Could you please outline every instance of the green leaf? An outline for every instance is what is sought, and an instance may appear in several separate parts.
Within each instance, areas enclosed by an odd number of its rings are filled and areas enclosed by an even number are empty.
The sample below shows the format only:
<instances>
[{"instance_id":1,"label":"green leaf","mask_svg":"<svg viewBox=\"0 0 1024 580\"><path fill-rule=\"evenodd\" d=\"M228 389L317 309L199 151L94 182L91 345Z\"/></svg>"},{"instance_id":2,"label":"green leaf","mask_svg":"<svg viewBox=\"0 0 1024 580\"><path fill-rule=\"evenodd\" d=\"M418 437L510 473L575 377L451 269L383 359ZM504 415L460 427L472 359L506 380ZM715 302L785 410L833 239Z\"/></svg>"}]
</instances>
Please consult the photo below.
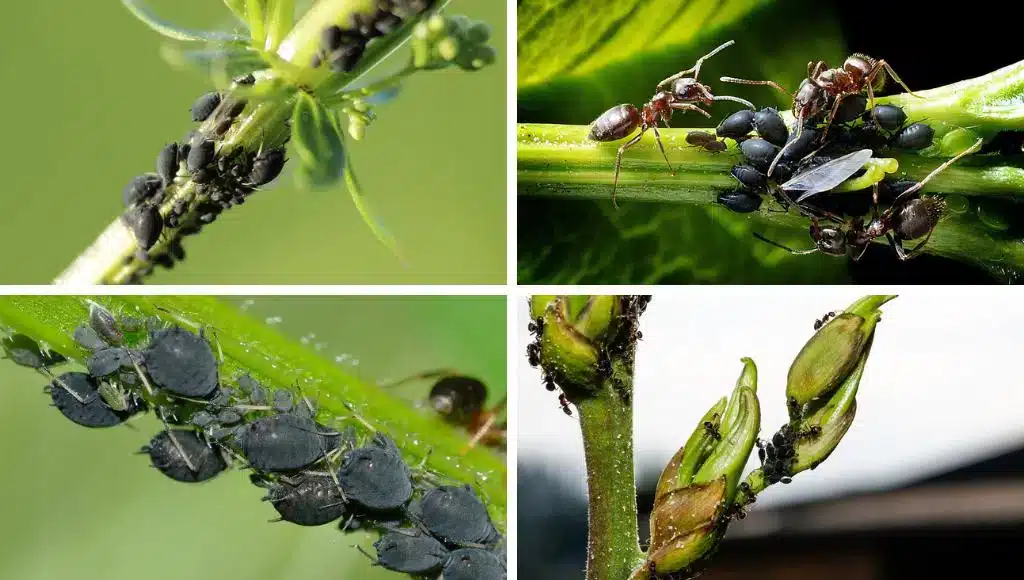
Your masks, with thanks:
<instances>
[{"instance_id":1,"label":"green leaf","mask_svg":"<svg viewBox=\"0 0 1024 580\"><path fill-rule=\"evenodd\" d=\"M253 45L262 49L265 45L266 39L266 28L265 24L266 16L266 5L268 0L246 0L246 19L250 26Z\"/></svg>"},{"instance_id":2,"label":"green leaf","mask_svg":"<svg viewBox=\"0 0 1024 580\"><path fill-rule=\"evenodd\" d=\"M137 18L155 31L170 38L181 41L233 42L247 42L247 38L235 34L217 31L198 31L181 28L158 17L139 0L121 0L125 7Z\"/></svg>"},{"instance_id":3,"label":"green leaf","mask_svg":"<svg viewBox=\"0 0 1024 580\"><path fill-rule=\"evenodd\" d=\"M202 49L186 49L181 46L173 44L168 44L161 47L161 55L172 67L181 68L193 68L219 81L219 85L226 85L231 78L259 70L269 68L270 64L265 61L259 52L246 48Z\"/></svg>"},{"instance_id":4,"label":"green leaf","mask_svg":"<svg viewBox=\"0 0 1024 580\"><path fill-rule=\"evenodd\" d=\"M292 117L293 147L301 164L296 173L301 187L308 189L315 189L329 186L337 182L341 177L346 160L342 138L338 127L329 111L313 97L300 91L295 103Z\"/></svg>"},{"instance_id":5,"label":"green leaf","mask_svg":"<svg viewBox=\"0 0 1024 580\"><path fill-rule=\"evenodd\" d=\"M246 15L246 0L223 0L228 9L236 16L236 18L242 22L247 24Z\"/></svg>"},{"instance_id":6,"label":"green leaf","mask_svg":"<svg viewBox=\"0 0 1024 580\"><path fill-rule=\"evenodd\" d=\"M283 40L294 25L295 9L295 0L270 0L266 29L267 41L266 49L270 51L276 51L282 40Z\"/></svg>"},{"instance_id":7,"label":"green leaf","mask_svg":"<svg viewBox=\"0 0 1024 580\"><path fill-rule=\"evenodd\" d=\"M395 238L383 226L380 222L372 213L354 173L350 160L346 160L344 172L345 183L347 188L360 216L373 233L376 239L390 251L403 265L407 263Z\"/></svg>"},{"instance_id":8,"label":"green leaf","mask_svg":"<svg viewBox=\"0 0 1024 580\"><path fill-rule=\"evenodd\" d=\"M771 3L766 0L583 0L552 2L548 0L522 0L518 6L518 86L520 90L545 83L559 77L588 75L624 61L642 58L648 53L658 53L674 47L692 45L697 39L709 37L727 25L762 5Z\"/></svg>"}]
</instances>

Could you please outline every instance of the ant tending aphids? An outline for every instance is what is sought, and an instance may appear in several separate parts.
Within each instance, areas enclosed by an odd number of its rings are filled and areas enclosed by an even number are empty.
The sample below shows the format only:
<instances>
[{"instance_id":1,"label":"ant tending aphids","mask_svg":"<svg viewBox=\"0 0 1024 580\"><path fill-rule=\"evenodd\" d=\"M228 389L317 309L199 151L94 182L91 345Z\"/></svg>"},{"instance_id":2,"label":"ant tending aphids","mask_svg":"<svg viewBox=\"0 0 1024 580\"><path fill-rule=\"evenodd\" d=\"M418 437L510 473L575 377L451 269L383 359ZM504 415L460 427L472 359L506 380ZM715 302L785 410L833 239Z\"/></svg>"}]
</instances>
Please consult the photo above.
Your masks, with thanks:
<instances>
[{"instance_id":1,"label":"ant tending aphids","mask_svg":"<svg viewBox=\"0 0 1024 580\"><path fill-rule=\"evenodd\" d=\"M849 256L855 261L860 261L873 239L885 236L901 261L916 257L925 246L943 214L946 202L936 197L911 197L936 175L963 157L978 150L984 141L980 138L974 145L939 166L921 181L905 190L895 198L889 208L880 214L878 204L878 184L873 185L873 217L866 225L863 217L854 217L845 222L840 216L818 210L822 217L836 224L832 226L821 226L818 215L808 212L805 206L800 206L802 212L810 216L812 221L810 233L816 247L808 250L795 250L756 233L754 237L797 255L819 252L835 256ZM915 247L909 250L904 249L902 241L923 238Z\"/></svg>"},{"instance_id":2,"label":"ant tending aphids","mask_svg":"<svg viewBox=\"0 0 1024 580\"><path fill-rule=\"evenodd\" d=\"M623 152L639 142L647 130L653 130L657 144L673 176L675 172L667 156L657 127L659 120L667 127L674 111L694 111L710 119L710 114L698 105L710 105L715 101L734 101L754 110L753 103L734 97L713 95L708 86L697 81L702 62L735 43L728 41L697 60L694 66L665 79L656 86L657 93L640 109L631 104L620 104L606 111L592 123L589 135L590 140L602 142L616 141L628 137L638 128L640 133L618 148L612 194L613 204L617 207L616 194Z\"/></svg>"},{"instance_id":3,"label":"ant tending aphids","mask_svg":"<svg viewBox=\"0 0 1024 580\"><path fill-rule=\"evenodd\" d=\"M507 402L506 396L489 408L483 407L487 397L487 389L484 383L478 379L462 375L452 369L441 369L422 373L380 385L385 388L391 388L410 381L438 378L428 394L428 401L432 409L448 423L464 428L472 436L466 450L480 443L486 446L504 450L507 444L507 420L498 421L506 406Z\"/></svg>"},{"instance_id":4,"label":"ant tending aphids","mask_svg":"<svg viewBox=\"0 0 1024 580\"><path fill-rule=\"evenodd\" d=\"M721 76L720 81L743 84L771 86L791 96L793 100L793 113L796 118L797 135L777 154L766 175L771 176L777 164L788 147L798 139L806 121L815 118L831 106L831 110L825 120L825 124L821 137L822 142L845 97L861 94L865 89L868 93L869 107L874 108L874 93L884 88L886 73L912 95L920 98L899 77L885 60L876 59L857 52L846 59L841 68L829 69L825 61L809 61L807 78L802 81L796 93L791 93L776 82L768 80L756 81Z\"/></svg>"},{"instance_id":5,"label":"ant tending aphids","mask_svg":"<svg viewBox=\"0 0 1024 580\"><path fill-rule=\"evenodd\" d=\"M832 311L827 313L821 318L815 321L814 326L815 331L819 330L831 319L837 316L838 312Z\"/></svg>"},{"instance_id":6,"label":"ant tending aphids","mask_svg":"<svg viewBox=\"0 0 1024 580\"><path fill-rule=\"evenodd\" d=\"M718 416L719 415L715 414L712 420L703 422L703 426L707 434L713 439L717 441L721 441L722 437L719 427L716 421L718 420Z\"/></svg>"},{"instance_id":7,"label":"ant tending aphids","mask_svg":"<svg viewBox=\"0 0 1024 580\"><path fill-rule=\"evenodd\" d=\"M557 388L553 378L549 375L545 374L543 377L544 384L547 391L552 392L556 390Z\"/></svg>"},{"instance_id":8,"label":"ant tending aphids","mask_svg":"<svg viewBox=\"0 0 1024 580\"><path fill-rule=\"evenodd\" d=\"M539 344L535 343L528 344L526 349L528 361L531 367L536 367L540 365L540 348Z\"/></svg>"},{"instance_id":9,"label":"ant tending aphids","mask_svg":"<svg viewBox=\"0 0 1024 580\"><path fill-rule=\"evenodd\" d=\"M564 414L571 417L573 414L569 401L564 393L559 393L559 403Z\"/></svg>"}]
</instances>

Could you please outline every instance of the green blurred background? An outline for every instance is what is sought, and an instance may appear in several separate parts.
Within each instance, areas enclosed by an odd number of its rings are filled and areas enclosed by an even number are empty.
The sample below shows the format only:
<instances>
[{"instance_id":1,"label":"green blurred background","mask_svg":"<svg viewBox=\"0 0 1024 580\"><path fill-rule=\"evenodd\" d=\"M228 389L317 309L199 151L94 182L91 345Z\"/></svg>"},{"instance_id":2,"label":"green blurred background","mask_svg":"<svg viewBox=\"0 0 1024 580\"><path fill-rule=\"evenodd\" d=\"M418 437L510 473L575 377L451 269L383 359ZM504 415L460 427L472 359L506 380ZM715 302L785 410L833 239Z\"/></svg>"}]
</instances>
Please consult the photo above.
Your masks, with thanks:
<instances>
[{"instance_id":1,"label":"green blurred background","mask_svg":"<svg viewBox=\"0 0 1024 580\"><path fill-rule=\"evenodd\" d=\"M250 202L223 215L213 228L186 242L187 260L172 271L157 271L150 284L504 283L506 276L506 6L501 2L453 0L446 12L488 22L499 57L493 66L474 73L450 70L416 74L405 84L403 96L378 109L379 118L352 148L353 163L372 209L399 241L409 264L404 266L376 240L360 218L344 188L314 194L295 191L288 169L274 188L254 196ZM134 175L153 170L159 148L182 137L192 126L188 109L194 99L213 85L200 73L170 69L158 53L164 39L131 16L118 1L55 0L46 2L4 2L0 30L0 111L4 111L4 137L0 149L5 184L0 191L0 244L9 250L0 273L0 283L49 284L122 210L121 189ZM219 0L147 0L161 16L191 28L224 28L231 23L229 12Z\"/></svg>"},{"instance_id":2,"label":"green blurred background","mask_svg":"<svg viewBox=\"0 0 1024 580\"><path fill-rule=\"evenodd\" d=\"M147 458L132 454L160 428L152 417L133 422L134 426L90 431L70 423L51 407L41 389L46 381L33 371L0 360L0 456L3 460L0 494L6 503L0 522L0 578L24 580L80 579L127 580L195 579L320 580L327 578L400 578L395 574L374 567L351 545L357 542L369 549L373 538L365 534L341 534L333 524L311 529L267 521L278 514L260 498L263 492L250 484L244 472L234 470L202 485L175 483L149 467ZM506 392L506 307L502 297L239 297L229 299L258 319L266 320L286 334L306 343L368 381L408 375L435 367L452 366L482 379L489 387L492 402ZM419 382L400 389L412 403L423 400L430 383Z\"/></svg>"}]
</instances>

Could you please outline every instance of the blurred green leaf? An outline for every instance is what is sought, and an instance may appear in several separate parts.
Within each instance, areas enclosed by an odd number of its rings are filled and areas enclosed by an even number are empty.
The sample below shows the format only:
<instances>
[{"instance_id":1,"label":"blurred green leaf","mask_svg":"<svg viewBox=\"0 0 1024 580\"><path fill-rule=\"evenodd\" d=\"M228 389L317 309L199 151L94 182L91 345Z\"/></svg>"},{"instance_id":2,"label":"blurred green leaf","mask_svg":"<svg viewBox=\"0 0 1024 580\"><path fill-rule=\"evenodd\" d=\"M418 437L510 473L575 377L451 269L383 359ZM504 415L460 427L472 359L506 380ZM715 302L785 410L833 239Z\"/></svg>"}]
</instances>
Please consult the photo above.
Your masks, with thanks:
<instances>
[{"instance_id":1,"label":"blurred green leaf","mask_svg":"<svg viewBox=\"0 0 1024 580\"><path fill-rule=\"evenodd\" d=\"M176 40L185 41L232 42L246 42L248 38L234 34L216 31L200 31L184 29L158 17L139 0L122 0L125 7L137 18L155 31L165 36Z\"/></svg>"},{"instance_id":2,"label":"blurred green leaf","mask_svg":"<svg viewBox=\"0 0 1024 580\"><path fill-rule=\"evenodd\" d=\"M271 0L271 4L268 11L267 34L267 49L272 51L276 50L278 46L290 30L294 24L295 10L295 0Z\"/></svg>"},{"instance_id":3,"label":"blurred green leaf","mask_svg":"<svg viewBox=\"0 0 1024 580\"><path fill-rule=\"evenodd\" d=\"M246 0L223 0L228 9L237 17L237 19L243 23L247 23L246 14Z\"/></svg>"},{"instance_id":4,"label":"blurred green leaf","mask_svg":"<svg viewBox=\"0 0 1024 580\"><path fill-rule=\"evenodd\" d=\"M178 68L193 68L213 78L225 77L229 78L264 69L270 66L256 51L247 48L207 49L188 49L176 44L168 44L161 47L161 56L172 66Z\"/></svg>"},{"instance_id":5,"label":"blurred green leaf","mask_svg":"<svg viewBox=\"0 0 1024 580\"><path fill-rule=\"evenodd\" d=\"M345 165L346 158L342 138L336 124L329 111L313 97L300 91L295 102L292 118L293 149L297 154L300 164L295 173L301 186L307 189L315 189L329 186L339 180Z\"/></svg>"},{"instance_id":6,"label":"blurred green leaf","mask_svg":"<svg viewBox=\"0 0 1024 580\"><path fill-rule=\"evenodd\" d=\"M376 239L404 264L406 263L396 239L386 230L377 218L373 215L363 194L350 162L346 161L344 172L345 183L353 202L357 209L363 221L372 231Z\"/></svg>"},{"instance_id":7,"label":"blurred green leaf","mask_svg":"<svg viewBox=\"0 0 1024 580\"><path fill-rule=\"evenodd\" d=\"M267 0L246 0L246 17L252 32L252 41L254 46L263 47L266 39L266 28L265 24Z\"/></svg>"}]
</instances>

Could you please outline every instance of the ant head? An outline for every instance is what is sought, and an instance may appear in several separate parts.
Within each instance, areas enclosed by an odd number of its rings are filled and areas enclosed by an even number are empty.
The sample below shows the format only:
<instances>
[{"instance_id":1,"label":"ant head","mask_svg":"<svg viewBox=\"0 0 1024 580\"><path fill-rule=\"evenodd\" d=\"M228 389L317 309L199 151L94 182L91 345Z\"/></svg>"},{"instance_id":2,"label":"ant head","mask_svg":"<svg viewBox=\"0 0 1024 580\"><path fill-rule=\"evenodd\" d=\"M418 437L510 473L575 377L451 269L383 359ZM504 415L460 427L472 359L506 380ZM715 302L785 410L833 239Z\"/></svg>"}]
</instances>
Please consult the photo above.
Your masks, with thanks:
<instances>
[{"instance_id":1,"label":"ant head","mask_svg":"<svg viewBox=\"0 0 1024 580\"><path fill-rule=\"evenodd\" d=\"M811 230L811 235L818 250L825 254L836 256L845 256L847 247L846 233L842 228L832 226L816 228L812 225Z\"/></svg>"},{"instance_id":2,"label":"ant head","mask_svg":"<svg viewBox=\"0 0 1024 580\"><path fill-rule=\"evenodd\" d=\"M694 78L686 77L677 79L672 83L670 92L676 101L685 101L698 102L710 105L713 101L713 96L708 86L701 83Z\"/></svg>"},{"instance_id":3,"label":"ant head","mask_svg":"<svg viewBox=\"0 0 1024 580\"><path fill-rule=\"evenodd\" d=\"M440 415L450 422L461 424L467 422L473 414L482 409L487 393L485 385L480 381L474 378L454 375L445 377L436 382L430 391L429 402L432 408Z\"/></svg>"},{"instance_id":4,"label":"ant head","mask_svg":"<svg viewBox=\"0 0 1024 580\"><path fill-rule=\"evenodd\" d=\"M807 120L815 117L824 111L827 106L828 94L826 90L806 79L804 79L797 91L793 103L793 115L806 121Z\"/></svg>"},{"instance_id":5,"label":"ant head","mask_svg":"<svg viewBox=\"0 0 1024 580\"><path fill-rule=\"evenodd\" d=\"M876 65L876 60L864 54L856 53L846 59L843 65L843 69L858 81L866 76Z\"/></svg>"},{"instance_id":6,"label":"ant head","mask_svg":"<svg viewBox=\"0 0 1024 580\"><path fill-rule=\"evenodd\" d=\"M925 197L910 200L897 210L893 216L892 227L898 238L906 240L913 240L926 235L936 226L943 213L945 206L945 201L932 197Z\"/></svg>"}]
</instances>

